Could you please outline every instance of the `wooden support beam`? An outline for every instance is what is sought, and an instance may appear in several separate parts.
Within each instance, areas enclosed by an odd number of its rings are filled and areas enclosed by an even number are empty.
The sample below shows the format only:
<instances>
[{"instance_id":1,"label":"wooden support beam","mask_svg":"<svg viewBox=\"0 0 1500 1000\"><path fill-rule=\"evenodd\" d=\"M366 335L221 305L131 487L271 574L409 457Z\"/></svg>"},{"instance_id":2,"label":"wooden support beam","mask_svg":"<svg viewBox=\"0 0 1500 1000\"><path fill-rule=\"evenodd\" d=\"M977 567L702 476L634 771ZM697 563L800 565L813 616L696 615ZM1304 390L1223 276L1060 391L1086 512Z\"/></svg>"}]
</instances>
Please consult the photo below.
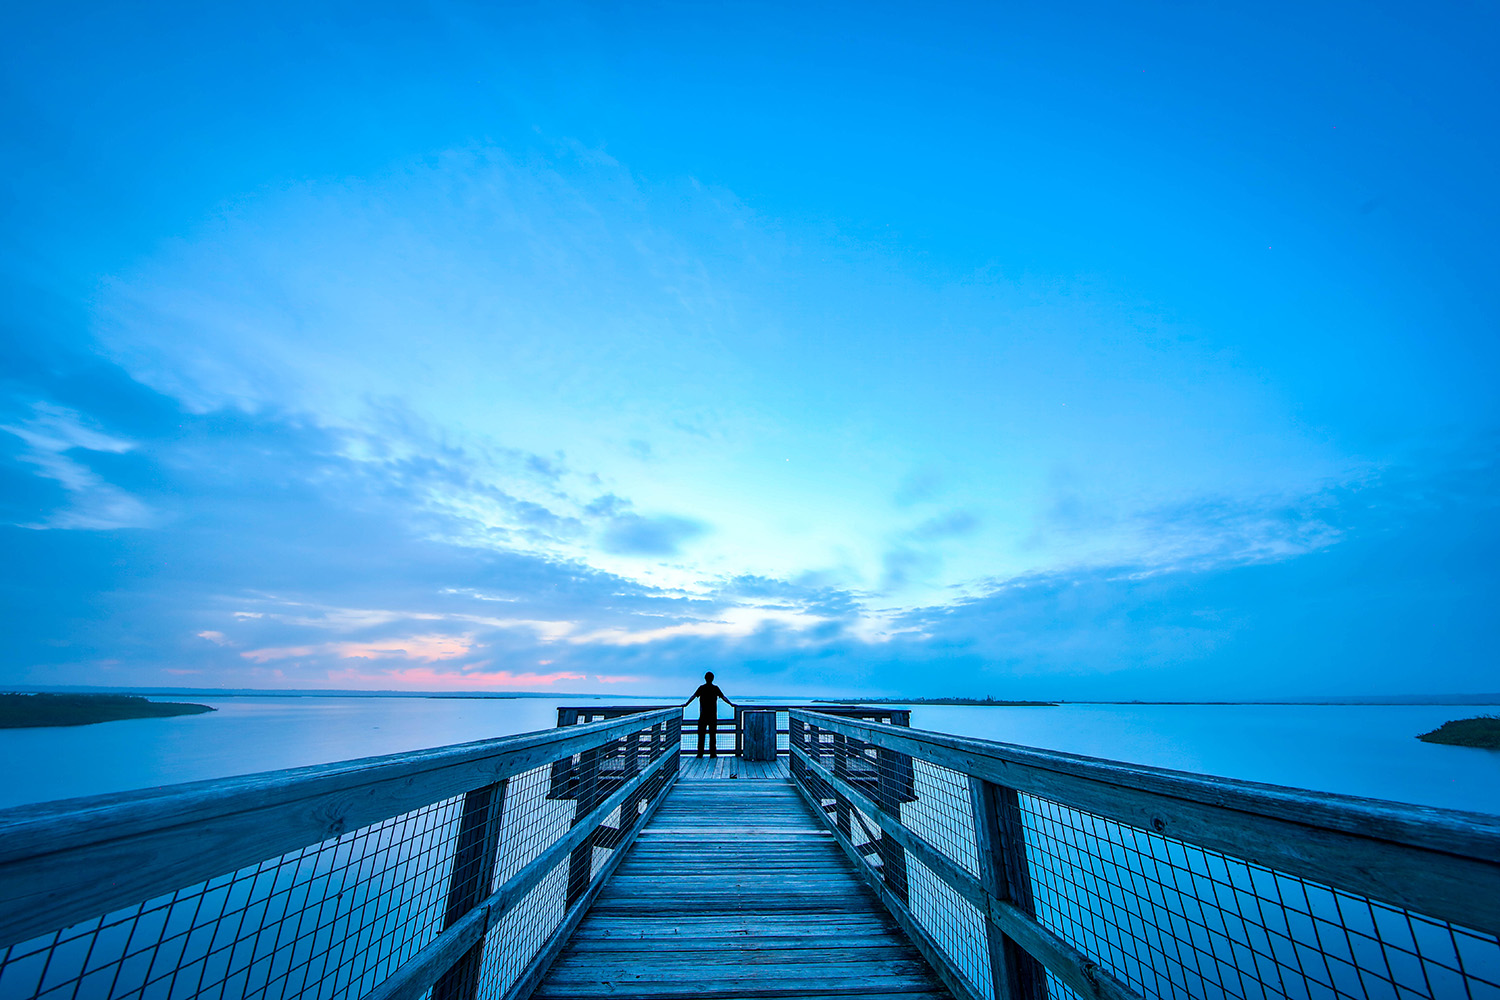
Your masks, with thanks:
<instances>
[{"instance_id":1,"label":"wooden support beam","mask_svg":"<svg viewBox=\"0 0 1500 1000\"><path fill-rule=\"evenodd\" d=\"M875 802L899 824L906 783L910 775L912 764L909 756L881 748L876 748L877 787ZM904 902L908 902L909 892L905 848L893 838L882 834L879 843L883 879L893 894Z\"/></svg>"},{"instance_id":2,"label":"wooden support beam","mask_svg":"<svg viewBox=\"0 0 1500 1000\"><path fill-rule=\"evenodd\" d=\"M981 887L990 897L1012 903L1023 913L1035 918L1029 873L1026 868L1024 832L1020 824L1015 791L970 776L969 787ZM999 1000L1047 1000L1046 976L1040 963L992 922L986 920L988 960L995 997Z\"/></svg>"},{"instance_id":3,"label":"wooden support beam","mask_svg":"<svg viewBox=\"0 0 1500 1000\"><path fill-rule=\"evenodd\" d=\"M443 929L451 927L490 894L494 877L497 850L508 784L506 780L466 793L449 881ZM482 942L474 944L434 985L432 1000L473 1000L477 996L483 947Z\"/></svg>"}]
</instances>

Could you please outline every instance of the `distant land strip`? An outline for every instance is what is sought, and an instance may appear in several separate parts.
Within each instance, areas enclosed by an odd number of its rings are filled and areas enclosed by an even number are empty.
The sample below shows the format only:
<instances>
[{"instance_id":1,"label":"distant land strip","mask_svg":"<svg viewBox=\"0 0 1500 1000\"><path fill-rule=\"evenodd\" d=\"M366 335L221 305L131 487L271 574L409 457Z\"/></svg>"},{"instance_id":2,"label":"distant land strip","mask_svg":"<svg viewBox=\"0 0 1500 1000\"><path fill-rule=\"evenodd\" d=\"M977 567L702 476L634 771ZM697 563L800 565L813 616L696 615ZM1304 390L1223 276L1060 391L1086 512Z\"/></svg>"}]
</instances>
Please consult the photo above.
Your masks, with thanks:
<instances>
[{"instance_id":1,"label":"distant land strip","mask_svg":"<svg viewBox=\"0 0 1500 1000\"><path fill-rule=\"evenodd\" d=\"M888 698L818 699L813 699L813 704L894 705L976 706L999 707L1057 707L1061 702L1049 701L1002 700L991 697L981 698L949 697L945 698L916 698L900 699Z\"/></svg>"},{"instance_id":2,"label":"distant land strip","mask_svg":"<svg viewBox=\"0 0 1500 1000\"><path fill-rule=\"evenodd\" d=\"M1500 719L1492 715L1449 721L1435 730L1418 736L1420 740L1431 743L1496 750L1500 750Z\"/></svg>"},{"instance_id":3,"label":"distant land strip","mask_svg":"<svg viewBox=\"0 0 1500 1000\"><path fill-rule=\"evenodd\" d=\"M143 697L131 695L97 694L0 693L0 729L77 726L129 719L167 717L198 714L214 711L213 707L197 704L149 701Z\"/></svg>"}]
</instances>

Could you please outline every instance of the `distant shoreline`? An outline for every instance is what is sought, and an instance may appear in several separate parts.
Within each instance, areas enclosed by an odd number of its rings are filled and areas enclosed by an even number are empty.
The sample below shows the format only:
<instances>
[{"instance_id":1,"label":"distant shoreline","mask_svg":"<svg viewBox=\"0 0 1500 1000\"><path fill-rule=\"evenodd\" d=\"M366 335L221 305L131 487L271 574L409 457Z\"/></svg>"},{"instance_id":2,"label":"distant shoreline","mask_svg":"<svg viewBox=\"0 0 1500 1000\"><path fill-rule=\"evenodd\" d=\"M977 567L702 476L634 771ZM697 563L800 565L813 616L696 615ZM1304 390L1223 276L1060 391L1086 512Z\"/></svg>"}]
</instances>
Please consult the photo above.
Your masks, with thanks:
<instances>
[{"instance_id":1,"label":"distant shoreline","mask_svg":"<svg viewBox=\"0 0 1500 1000\"><path fill-rule=\"evenodd\" d=\"M140 718L161 718L214 712L213 707L196 704L150 701L141 696L113 694L57 694L44 693L0 693L0 729L69 727Z\"/></svg>"},{"instance_id":2,"label":"distant shoreline","mask_svg":"<svg viewBox=\"0 0 1500 1000\"><path fill-rule=\"evenodd\" d=\"M1062 703L1053 701L999 700L991 697L983 698L954 698L876 699L813 699L813 704L844 705L912 705L937 706L1014 707L1057 707Z\"/></svg>"},{"instance_id":3,"label":"distant shoreline","mask_svg":"<svg viewBox=\"0 0 1500 1000\"><path fill-rule=\"evenodd\" d=\"M1448 721L1434 731L1419 735L1417 739L1430 743L1493 750L1500 750L1500 718L1491 716Z\"/></svg>"},{"instance_id":4,"label":"distant shoreline","mask_svg":"<svg viewBox=\"0 0 1500 1000\"><path fill-rule=\"evenodd\" d=\"M1218 700L1110 699L988 700L984 698L943 697L929 698L897 698L893 697L838 699L824 697L802 699L783 696L745 696L752 700L783 703L805 701L809 704L845 704L992 707L1036 707L1078 705L1161 706L1500 706L1500 692L1473 694L1409 695L1366 695ZM549 699L559 702L580 701L655 702L672 699L664 695L628 695L615 692L542 692L350 690L346 689L273 689L162 687L115 687L76 685L8 685L3 690L20 694L93 695L119 695L139 697L250 698L396 698L477 700Z\"/></svg>"}]
</instances>

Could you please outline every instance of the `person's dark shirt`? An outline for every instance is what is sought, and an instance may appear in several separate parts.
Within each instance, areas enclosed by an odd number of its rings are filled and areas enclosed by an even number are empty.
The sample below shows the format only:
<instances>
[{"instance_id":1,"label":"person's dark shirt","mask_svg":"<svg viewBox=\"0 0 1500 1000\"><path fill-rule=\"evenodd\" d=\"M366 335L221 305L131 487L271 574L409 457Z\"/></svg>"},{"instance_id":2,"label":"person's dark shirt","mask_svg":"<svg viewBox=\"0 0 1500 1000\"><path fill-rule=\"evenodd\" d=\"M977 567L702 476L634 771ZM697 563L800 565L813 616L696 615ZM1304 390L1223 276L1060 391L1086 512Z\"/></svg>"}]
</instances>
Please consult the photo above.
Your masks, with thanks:
<instances>
[{"instance_id":1,"label":"person's dark shirt","mask_svg":"<svg viewBox=\"0 0 1500 1000\"><path fill-rule=\"evenodd\" d=\"M699 713L701 718L712 718L717 716L717 700L722 698L727 701L722 692L715 684L706 681L694 693L689 700L698 699L699 705Z\"/></svg>"}]
</instances>

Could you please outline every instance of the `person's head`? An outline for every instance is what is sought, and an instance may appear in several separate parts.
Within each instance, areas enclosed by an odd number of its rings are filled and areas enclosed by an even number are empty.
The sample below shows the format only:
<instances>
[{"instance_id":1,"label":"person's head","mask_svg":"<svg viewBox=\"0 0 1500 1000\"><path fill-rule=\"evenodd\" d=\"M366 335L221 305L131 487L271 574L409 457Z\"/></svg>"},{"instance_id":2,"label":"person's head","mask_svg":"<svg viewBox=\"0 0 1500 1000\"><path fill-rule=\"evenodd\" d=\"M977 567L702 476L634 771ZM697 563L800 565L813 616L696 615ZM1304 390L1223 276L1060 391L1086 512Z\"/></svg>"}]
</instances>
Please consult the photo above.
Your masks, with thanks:
<instances>
[{"instance_id":1,"label":"person's head","mask_svg":"<svg viewBox=\"0 0 1500 1000\"><path fill-rule=\"evenodd\" d=\"M714 675L712 671L705 672L704 678L706 682L712 683L714 679Z\"/></svg>"}]
</instances>

